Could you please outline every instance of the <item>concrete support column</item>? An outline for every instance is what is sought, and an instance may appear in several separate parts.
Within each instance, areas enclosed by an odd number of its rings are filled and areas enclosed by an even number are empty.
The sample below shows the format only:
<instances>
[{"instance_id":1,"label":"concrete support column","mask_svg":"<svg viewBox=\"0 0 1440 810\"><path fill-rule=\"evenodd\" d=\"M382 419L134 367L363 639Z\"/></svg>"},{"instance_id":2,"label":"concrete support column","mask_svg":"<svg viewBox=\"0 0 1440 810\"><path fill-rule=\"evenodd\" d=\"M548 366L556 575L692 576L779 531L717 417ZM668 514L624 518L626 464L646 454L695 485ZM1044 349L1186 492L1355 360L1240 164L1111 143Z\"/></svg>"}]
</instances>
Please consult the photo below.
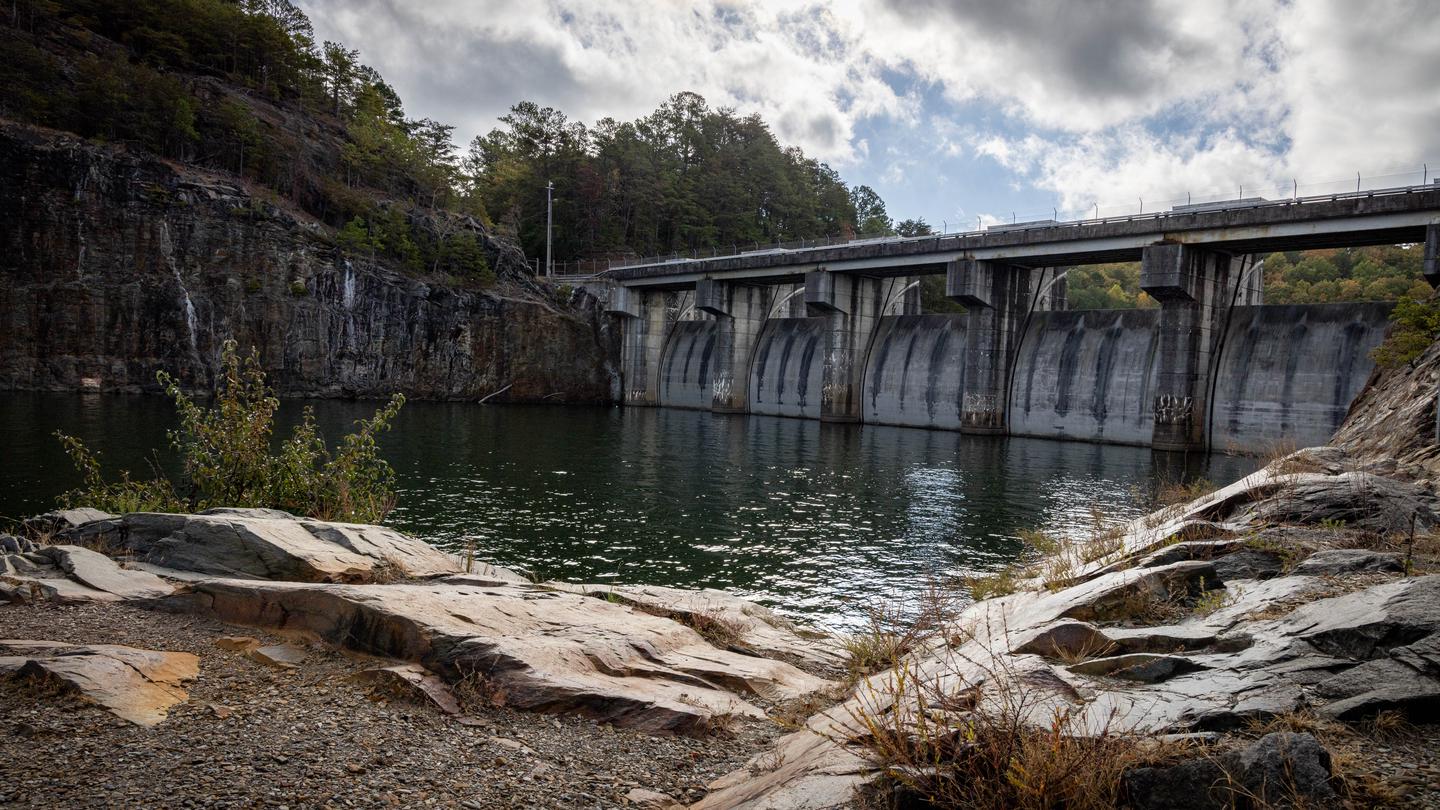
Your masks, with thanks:
<instances>
[{"instance_id":1,"label":"concrete support column","mask_svg":"<svg viewBox=\"0 0 1440 810\"><path fill-rule=\"evenodd\" d=\"M1158 339L1159 367L1153 402L1154 423L1151 447L1162 450L1203 450L1206 445L1206 420L1212 357L1219 347L1225 313L1233 296L1230 256L1174 243L1149 246L1142 253L1141 288L1162 304Z\"/></svg>"},{"instance_id":2,"label":"concrete support column","mask_svg":"<svg viewBox=\"0 0 1440 810\"><path fill-rule=\"evenodd\" d=\"M615 286L610 290L606 312L620 317L621 323L621 374L622 400L625 405L659 405L660 365L667 328L666 293Z\"/></svg>"},{"instance_id":3,"label":"concrete support column","mask_svg":"<svg viewBox=\"0 0 1440 810\"><path fill-rule=\"evenodd\" d=\"M806 274L804 299L809 316L825 318L824 355L822 371L821 421L858 422L861 418L861 389L868 346L883 305L881 279L832 273L821 270Z\"/></svg>"},{"instance_id":4,"label":"concrete support column","mask_svg":"<svg viewBox=\"0 0 1440 810\"><path fill-rule=\"evenodd\" d=\"M1440 224L1429 224L1427 228L1423 264L1423 275L1427 282L1431 284L1432 288L1440 287Z\"/></svg>"},{"instance_id":5,"label":"concrete support column","mask_svg":"<svg viewBox=\"0 0 1440 810\"><path fill-rule=\"evenodd\" d=\"M961 432L996 434L1006 432L1005 412L1010 371L1020 338L1022 325L1030 304L1031 277L1045 274L1025 268L996 262L961 259L947 266L946 295L966 307L966 352L963 390L961 394Z\"/></svg>"},{"instance_id":6,"label":"concrete support column","mask_svg":"<svg viewBox=\"0 0 1440 810\"><path fill-rule=\"evenodd\" d=\"M712 411L720 413L748 413L748 386L750 375L749 365L756 339L766 319L773 297L774 287L751 285L704 279L697 282L695 304L697 309L716 316L717 336L712 364Z\"/></svg>"}]
</instances>

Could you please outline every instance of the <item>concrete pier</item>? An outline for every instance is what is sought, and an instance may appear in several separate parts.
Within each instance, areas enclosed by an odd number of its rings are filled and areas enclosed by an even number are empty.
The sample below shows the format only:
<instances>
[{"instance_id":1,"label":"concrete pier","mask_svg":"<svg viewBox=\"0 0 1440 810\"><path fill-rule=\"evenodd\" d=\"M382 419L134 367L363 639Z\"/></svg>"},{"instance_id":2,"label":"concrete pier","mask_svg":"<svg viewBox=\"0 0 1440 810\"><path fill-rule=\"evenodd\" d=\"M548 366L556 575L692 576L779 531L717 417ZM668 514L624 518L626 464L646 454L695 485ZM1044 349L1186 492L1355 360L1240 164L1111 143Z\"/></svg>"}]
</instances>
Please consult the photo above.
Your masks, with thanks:
<instances>
[{"instance_id":1,"label":"concrete pier","mask_svg":"<svg viewBox=\"0 0 1440 810\"><path fill-rule=\"evenodd\" d=\"M623 318L621 349L622 403L629 405L655 406L660 404L660 367L668 330L666 299L669 294L665 292L615 286L609 289L608 312Z\"/></svg>"},{"instance_id":2,"label":"concrete pier","mask_svg":"<svg viewBox=\"0 0 1440 810\"><path fill-rule=\"evenodd\" d=\"M810 316L824 320L821 340L823 361L820 406L820 420L836 422L858 422L861 418L860 388L862 383L867 350L882 307L882 280L873 277L816 271L806 274L804 300Z\"/></svg>"},{"instance_id":3,"label":"concrete pier","mask_svg":"<svg viewBox=\"0 0 1440 810\"><path fill-rule=\"evenodd\" d=\"M1153 434L1151 444L1155 449L1176 451L1203 450L1206 446L1206 418L1211 367L1223 326L1223 318L1232 298L1230 255L1186 245L1171 243L1147 247L1142 255L1141 289L1161 303L1158 342L1158 365L1153 396Z\"/></svg>"},{"instance_id":4,"label":"concrete pier","mask_svg":"<svg viewBox=\"0 0 1440 810\"><path fill-rule=\"evenodd\" d=\"M775 287L752 284L720 282L706 279L696 283L695 308L715 317L715 339L711 364L712 398L711 409L718 413L748 413L748 388L750 377L750 363L756 340L769 312Z\"/></svg>"},{"instance_id":5,"label":"concrete pier","mask_svg":"<svg viewBox=\"0 0 1440 810\"><path fill-rule=\"evenodd\" d=\"M1429 224L1426 230L1425 247L1423 262L1423 276L1432 287L1440 287L1440 224Z\"/></svg>"}]
</instances>

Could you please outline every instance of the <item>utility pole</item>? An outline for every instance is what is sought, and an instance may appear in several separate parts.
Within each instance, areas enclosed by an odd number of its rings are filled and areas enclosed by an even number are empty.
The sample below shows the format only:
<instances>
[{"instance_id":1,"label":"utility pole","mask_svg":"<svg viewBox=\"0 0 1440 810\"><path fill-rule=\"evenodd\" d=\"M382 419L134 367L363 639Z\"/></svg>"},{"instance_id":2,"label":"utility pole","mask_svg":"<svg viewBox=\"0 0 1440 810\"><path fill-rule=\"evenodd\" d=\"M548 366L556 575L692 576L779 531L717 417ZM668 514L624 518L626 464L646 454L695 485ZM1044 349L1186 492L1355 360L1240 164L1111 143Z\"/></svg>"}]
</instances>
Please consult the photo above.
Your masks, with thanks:
<instances>
[{"instance_id":1,"label":"utility pole","mask_svg":"<svg viewBox=\"0 0 1440 810\"><path fill-rule=\"evenodd\" d=\"M552 233L553 211L552 199L553 187L553 181L547 181L547 214L546 237L546 258L545 275L547 278L552 275L553 266L551 249L552 243Z\"/></svg>"}]
</instances>

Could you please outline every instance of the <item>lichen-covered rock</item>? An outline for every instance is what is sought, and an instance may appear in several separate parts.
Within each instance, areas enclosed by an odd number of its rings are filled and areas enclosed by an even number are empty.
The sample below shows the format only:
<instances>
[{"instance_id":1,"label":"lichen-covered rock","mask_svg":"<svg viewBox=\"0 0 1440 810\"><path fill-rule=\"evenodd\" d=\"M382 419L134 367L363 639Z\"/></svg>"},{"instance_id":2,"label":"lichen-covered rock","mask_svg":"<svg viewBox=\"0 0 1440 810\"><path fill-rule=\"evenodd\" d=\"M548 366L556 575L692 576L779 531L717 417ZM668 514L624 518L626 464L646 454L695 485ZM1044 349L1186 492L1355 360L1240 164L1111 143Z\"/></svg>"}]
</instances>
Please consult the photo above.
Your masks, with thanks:
<instances>
[{"instance_id":1,"label":"lichen-covered rock","mask_svg":"<svg viewBox=\"0 0 1440 810\"><path fill-rule=\"evenodd\" d=\"M138 725L153 726L164 720L170 707L187 699L183 684L198 677L199 657L189 653L153 651L107 644L77 645L47 641L0 640L0 675L37 678L50 681L78 694L82 699L102 706L121 718Z\"/></svg>"},{"instance_id":2,"label":"lichen-covered rock","mask_svg":"<svg viewBox=\"0 0 1440 810\"><path fill-rule=\"evenodd\" d=\"M199 612L233 623L314 634L330 642L366 652L418 663L449 679L478 678L494 699L523 710L572 713L657 733L698 733L718 715L764 716L753 699L788 700L830 687L831 683L782 662L717 649L691 629L675 621L622 605L528 584L465 585L443 582L379 585L331 585L212 579L192 584L189 592L170 599L173 609Z\"/></svg>"}]
</instances>

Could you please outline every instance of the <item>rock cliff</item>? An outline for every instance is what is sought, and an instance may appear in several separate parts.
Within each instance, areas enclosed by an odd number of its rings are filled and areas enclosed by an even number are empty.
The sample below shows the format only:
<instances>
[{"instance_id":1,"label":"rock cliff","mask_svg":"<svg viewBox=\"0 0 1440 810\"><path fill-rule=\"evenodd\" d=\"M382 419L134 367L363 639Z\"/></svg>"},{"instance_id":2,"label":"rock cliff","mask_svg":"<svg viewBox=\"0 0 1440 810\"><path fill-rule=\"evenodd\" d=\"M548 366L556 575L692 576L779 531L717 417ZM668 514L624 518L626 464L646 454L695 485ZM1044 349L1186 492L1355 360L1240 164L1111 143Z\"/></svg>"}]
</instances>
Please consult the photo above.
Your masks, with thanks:
<instances>
[{"instance_id":1,"label":"rock cliff","mask_svg":"<svg viewBox=\"0 0 1440 810\"><path fill-rule=\"evenodd\" d=\"M525 278L518 253L470 220L459 225L475 229L501 281L490 289L404 275L375 260L348 256L336 248L329 229L240 180L0 119L0 389L156 391L155 371L166 368L194 387L208 386L225 339L256 347L281 395L379 397L398 391L425 399L478 398L511 386L503 397L512 401L608 401L614 396L613 339L592 299L578 293L558 302Z\"/></svg>"}]
</instances>

